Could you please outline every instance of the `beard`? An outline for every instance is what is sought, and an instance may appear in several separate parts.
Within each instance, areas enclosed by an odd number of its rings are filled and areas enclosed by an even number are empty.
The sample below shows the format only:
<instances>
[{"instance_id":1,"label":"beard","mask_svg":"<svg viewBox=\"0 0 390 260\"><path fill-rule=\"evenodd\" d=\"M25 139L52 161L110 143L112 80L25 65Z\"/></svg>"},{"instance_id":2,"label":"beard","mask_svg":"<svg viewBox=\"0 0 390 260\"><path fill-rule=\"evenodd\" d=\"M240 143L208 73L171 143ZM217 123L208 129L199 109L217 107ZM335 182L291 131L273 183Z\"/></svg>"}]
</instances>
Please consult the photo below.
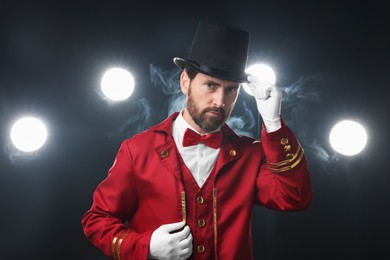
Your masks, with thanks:
<instances>
[{"instance_id":1,"label":"beard","mask_svg":"<svg viewBox=\"0 0 390 260\"><path fill-rule=\"evenodd\" d=\"M187 103L187 110L190 115L195 123L202 129L206 132L212 132L219 129L225 122L227 117L225 109L221 107L210 107L200 110L197 106L195 100L191 96L189 92ZM219 115L214 115L206 114L209 112L217 113Z\"/></svg>"}]
</instances>

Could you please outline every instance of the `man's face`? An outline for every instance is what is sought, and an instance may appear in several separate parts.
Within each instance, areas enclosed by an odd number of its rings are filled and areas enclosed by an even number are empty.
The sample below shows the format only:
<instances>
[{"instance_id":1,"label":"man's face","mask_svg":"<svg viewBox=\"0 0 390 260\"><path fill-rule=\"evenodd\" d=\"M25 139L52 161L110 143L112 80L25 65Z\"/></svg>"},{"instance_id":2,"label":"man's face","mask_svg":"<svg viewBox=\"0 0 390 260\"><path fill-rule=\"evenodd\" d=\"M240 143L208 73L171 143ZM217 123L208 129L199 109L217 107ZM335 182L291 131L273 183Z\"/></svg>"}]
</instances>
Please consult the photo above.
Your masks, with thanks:
<instances>
[{"instance_id":1,"label":"man's face","mask_svg":"<svg viewBox=\"0 0 390 260\"><path fill-rule=\"evenodd\" d=\"M186 109L183 115L192 126L201 133L205 133L214 131L220 128L226 121L229 117L233 109L239 93L239 83L220 79L200 73L198 73L194 79L190 80L185 72L182 72L186 75L182 74L181 81L182 89L183 93L187 95Z\"/></svg>"}]
</instances>

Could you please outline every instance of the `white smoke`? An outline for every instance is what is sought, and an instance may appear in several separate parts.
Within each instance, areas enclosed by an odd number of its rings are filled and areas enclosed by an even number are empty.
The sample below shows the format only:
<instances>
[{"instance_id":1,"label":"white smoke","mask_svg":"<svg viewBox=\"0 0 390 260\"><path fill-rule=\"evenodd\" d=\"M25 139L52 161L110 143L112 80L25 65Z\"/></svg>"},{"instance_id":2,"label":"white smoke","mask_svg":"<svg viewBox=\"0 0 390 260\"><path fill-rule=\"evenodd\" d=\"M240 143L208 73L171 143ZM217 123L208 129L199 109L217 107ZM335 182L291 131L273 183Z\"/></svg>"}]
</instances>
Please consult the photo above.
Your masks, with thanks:
<instances>
[{"instance_id":1,"label":"white smoke","mask_svg":"<svg viewBox=\"0 0 390 260\"><path fill-rule=\"evenodd\" d=\"M283 92L282 111L283 118L289 127L293 129L306 153L312 155L317 159L319 163L326 167L329 163L333 163L338 160L337 155L329 148L328 141L328 133L323 131L322 116L324 104L324 98L326 89L330 89L328 85L335 81L331 75L323 74L314 74L316 75L305 76L300 78L294 83L289 86L281 87Z\"/></svg>"},{"instance_id":2,"label":"white smoke","mask_svg":"<svg viewBox=\"0 0 390 260\"><path fill-rule=\"evenodd\" d=\"M128 138L147 129L148 128L153 125L152 117L152 109L148 101L144 98L137 101L137 112L123 123L117 131L109 133L109 137L112 138L118 137L120 140Z\"/></svg>"},{"instance_id":3,"label":"white smoke","mask_svg":"<svg viewBox=\"0 0 390 260\"><path fill-rule=\"evenodd\" d=\"M226 122L237 134L245 136L253 137L252 129L256 126L256 121L251 111L247 106L245 102L243 102L244 114L241 116L231 116Z\"/></svg>"},{"instance_id":4,"label":"white smoke","mask_svg":"<svg viewBox=\"0 0 390 260\"><path fill-rule=\"evenodd\" d=\"M149 68L150 68L150 75L152 84L158 87L161 87L162 92L169 97L168 103L168 107L167 116L172 114L174 112L179 112L184 108L185 104L185 97L182 93L180 87L179 77L182 70L177 69L170 71L164 71L156 66L155 67L152 63Z\"/></svg>"},{"instance_id":5,"label":"white smoke","mask_svg":"<svg viewBox=\"0 0 390 260\"><path fill-rule=\"evenodd\" d=\"M10 160L13 165L24 165L24 164L29 162L32 161L38 157L38 152L23 152L18 149L12 144L10 140L5 144L4 149L5 154L9 157Z\"/></svg>"}]
</instances>

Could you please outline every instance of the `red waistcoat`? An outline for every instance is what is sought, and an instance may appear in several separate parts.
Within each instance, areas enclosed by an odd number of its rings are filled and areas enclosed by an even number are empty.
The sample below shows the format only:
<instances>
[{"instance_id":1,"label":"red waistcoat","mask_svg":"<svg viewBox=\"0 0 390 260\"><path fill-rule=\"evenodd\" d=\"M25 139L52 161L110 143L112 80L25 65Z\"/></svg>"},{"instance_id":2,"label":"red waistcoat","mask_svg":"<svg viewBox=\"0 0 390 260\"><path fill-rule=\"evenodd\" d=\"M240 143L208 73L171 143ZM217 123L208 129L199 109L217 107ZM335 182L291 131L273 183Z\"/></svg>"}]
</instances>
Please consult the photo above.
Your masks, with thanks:
<instances>
[{"instance_id":1,"label":"red waistcoat","mask_svg":"<svg viewBox=\"0 0 390 260\"><path fill-rule=\"evenodd\" d=\"M185 198L183 197L185 205L185 213L183 212L187 224L190 228L193 238L193 256L189 259L213 259L215 256L215 250L217 239L217 222L216 224L217 214L215 192L213 185L215 176L215 167L201 188L197 184L192 174L181 158L180 160L184 186L185 190Z\"/></svg>"}]
</instances>

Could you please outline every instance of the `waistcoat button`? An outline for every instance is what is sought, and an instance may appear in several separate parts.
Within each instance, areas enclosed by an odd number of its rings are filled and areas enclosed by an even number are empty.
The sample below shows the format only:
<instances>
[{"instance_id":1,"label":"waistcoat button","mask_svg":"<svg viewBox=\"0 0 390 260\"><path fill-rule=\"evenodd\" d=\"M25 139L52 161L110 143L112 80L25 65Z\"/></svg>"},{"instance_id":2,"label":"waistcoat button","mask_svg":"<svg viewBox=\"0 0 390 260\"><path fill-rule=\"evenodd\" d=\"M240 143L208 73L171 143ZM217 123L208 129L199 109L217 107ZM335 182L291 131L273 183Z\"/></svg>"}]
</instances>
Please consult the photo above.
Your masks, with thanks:
<instances>
[{"instance_id":1,"label":"waistcoat button","mask_svg":"<svg viewBox=\"0 0 390 260\"><path fill-rule=\"evenodd\" d=\"M205 222L203 219L199 219L201 220L198 220L198 226L200 227L204 227L206 223Z\"/></svg>"},{"instance_id":2,"label":"waistcoat button","mask_svg":"<svg viewBox=\"0 0 390 260\"><path fill-rule=\"evenodd\" d=\"M204 253L205 251L205 247L203 245L199 245L197 248L197 251L200 253Z\"/></svg>"},{"instance_id":3,"label":"waistcoat button","mask_svg":"<svg viewBox=\"0 0 390 260\"><path fill-rule=\"evenodd\" d=\"M196 199L198 204L203 204L204 202L204 200L202 196L198 196L200 197L196 197L198 198Z\"/></svg>"}]
</instances>

